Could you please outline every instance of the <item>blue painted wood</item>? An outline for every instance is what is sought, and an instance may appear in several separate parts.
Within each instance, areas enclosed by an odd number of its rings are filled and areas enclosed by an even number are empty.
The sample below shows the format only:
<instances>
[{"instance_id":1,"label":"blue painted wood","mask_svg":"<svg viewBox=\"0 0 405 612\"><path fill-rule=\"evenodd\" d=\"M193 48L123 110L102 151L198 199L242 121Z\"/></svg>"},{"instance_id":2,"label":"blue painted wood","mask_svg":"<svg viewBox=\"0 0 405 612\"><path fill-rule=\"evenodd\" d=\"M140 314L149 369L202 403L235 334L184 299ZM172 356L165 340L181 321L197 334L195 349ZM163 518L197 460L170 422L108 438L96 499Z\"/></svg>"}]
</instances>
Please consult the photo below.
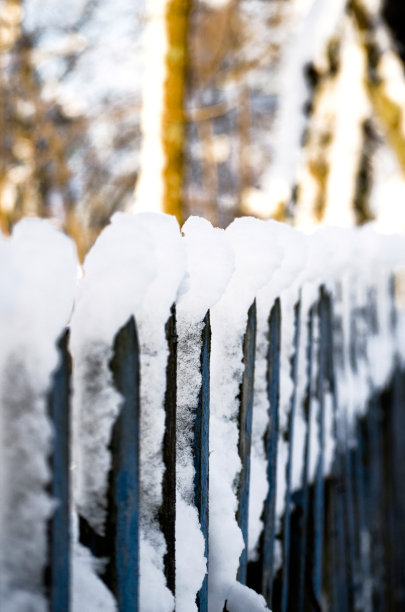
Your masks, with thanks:
<instances>
[{"instance_id":1,"label":"blue painted wood","mask_svg":"<svg viewBox=\"0 0 405 612\"><path fill-rule=\"evenodd\" d=\"M359 463L360 459L358 448L360 431L356 422L349 427L347 414L343 406L339 417L340 427L340 436L338 440L338 458L340 466L340 477L342 481L340 500L343 504L342 511L343 522L342 537L345 548L340 564L345 573L345 583L341 587L341 592L345 591L345 609L363 609L365 602L363 591L367 581L363 569L368 563L362 561L362 551L364 531L364 517L361 516L364 505L363 485L360 479L361 472ZM368 335L376 331L375 295L373 291L369 296L369 308L354 308L350 314L351 320L351 335L348 340L350 347L350 358L348 363L344 363L344 367L352 367L356 374L358 364L367 357L367 343ZM357 431L356 442L353 447L354 437L353 428Z\"/></svg>"},{"instance_id":2,"label":"blue painted wood","mask_svg":"<svg viewBox=\"0 0 405 612\"><path fill-rule=\"evenodd\" d=\"M400 610L405 609L405 527L404 523L405 509L405 499L403 483L405 482L405 416L404 373L401 369L401 358L397 355L395 368L392 380L392 386L389 409L385 411L385 446L384 453L386 457L384 479L388 495L389 518L390 532L388 561L390 572L390 581L389 590L392 598L386 603L391 609ZM393 338L396 338L399 332L398 325L398 311L395 276L391 275L389 289L391 301L390 324L390 330Z\"/></svg>"},{"instance_id":3,"label":"blue painted wood","mask_svg":"<svg viewBox=\"0 0 405 612\"><path fill-rule=\"evenodd\" d=\"M242 467L240 478L238 495L239 499L239 505L237 514L238 524L241 529L244 541L245 547L241 554L238 575L238 579L242 584L246 584L248 557L248 529L249 507L250 473L251 434L252 426L254 385L255 354L256 346L256 302L254 301L248 312L248 317L247 326L243 342L243 356L244 368L243 377L240 389L239 428L239 455L241 459Z\"/></svg>"},{"instance_id":4,"label":"blue painted wood","mask_svg":"<svg viewBox=\"0 0 405 612\"><path fill-rule=\"evenodd\" d=\"M195 472L194 483L194 501L198 511L202 533L204 537L205 547L204 553L208 564L209 518L208 510L209 500L209 432L210 400L210 364L211 340L210 313L208 312L204 319L204 327L202 333L201 366L202 379L194 425L193 455ZM200 612L208 612L208 575L207 573L197 597L197 607Z\"/></svg>"},{"instance_id":5,"label":"blue painted wood","mask_svg":"<svg viewBox=\"0 0 405 612\"><path fill-rule=\"evenodd\" d=\"M392 405L387 436L387 440L389 444L389 455L390 459L389 472L386 476L386 481L391 487L392 529L393 546L392 565L393 566L395 599L392 608L400 610L405 609L405 527L404 523L405 509L405 499L403 482L405 482L405 413L404 409L405 397L404 373L398 360L393 380L393 388Z\"/></svg>"},{"instance_id":6,"label":"blue painted wood","mask_svg":"<svg viewBox=\"0 0 405 612\"><path fill-rule=\"evenodd\" d=\"M139 450L140 438L139 363L139 348L134 318L132 316L127 324L118 332L114 344L113 357L110 364L115 386L122 396L123 400L119 416L114 426L111 440L112 466L110 474L108 515L106 526L106 538L110 560L104 576L105 581L117 598L119 610L137 611L139 603Z\"/></svg>"},{"instance_id":7,"label":"blue painted wood","mask_svg":"<svg viewBox=\"0 0 405 612\"><path fill-rule=\"evenodd\" d=\"M373 396L370 402L367 416L368 434L368 459L369 463L368 478L368 517L371 537L373 544L371 550L370 560L373 579L373 610L380 611L385 610L383 597L384 587L384 574L386 569L385 564L383 547L384 543L382 529L386 524L387 517L381 510L381 498L383 489L382 456L381 408L380 397Z\"/></svg>"},{"instance_id":8,"label":"blue painted wood","mask_svg":"<svg viewBox=\"0 0 405 612\"><path fill-rule=\"evenodd\" d=\"M307 423L304 456L304 462L302 482L302 513L298 570L299 574L298 578L297 599L297 612L301 612L304 610L307 561L308 551L307 552L308 536L309 504L309 458L311 434L311 411L314 409L313 404L312 371L314 351L314 338L313 333L314 329L314 307L311 307L308 314L307 329L308 338L307 342L306 353L307 364L306 369L306 378L307 382L304 403L304 414Z\"/></svg>"},{"instance_id":9,"label":"blue painted wood","mask_svg":"<svg viewBox=\"0 0 405 612\"><path fill-rule=\"evenodd\" d=\"M324 461L325 439L325 391L327 383L328 343L329 336L328 327L328 306L327 295L324 287L321 286L318 310L320 334L318 357L318 375L317 388L319 403L319 412L318 416L319 430L319 445L320 449L318 458L315 481L315 492L313 517L314 523L313 590L315 599L319 603L321 599L323 568L323 549L324 527Z\"/></svg>"},{"instance_id":10,"label":"blue painted wood","mask_svg":"<svg viewBox=\"0 0 405 612\"><path fill-rule=\"evenodd\" d=\"M343 421L345 428L344 443L344 478L345 484L344 491L345 503L346 549L347 578L350 609L359 609L364 607L364 598L362 592L364 584L362 580L362 568L364 564L362 560L362 529L364 534L364 519L361 515L363 502L362 497L362 485L359 472L359 454L357 446L360 442L359 433L356 422L351 425L357 431L356 444L353 448L353 434L349 430L346 414ZM356 363L367 358L367 336L373 332L372 327L375 323L370 307L355 310L352 314L354 321L354 330L363 330L362 334L357 333L350 339ZM372 299L369 306L373 304Z\"/></svg>"},{"instance_id":11,"label":"blue painted wood","mask_svg":"<svg viewBox=\"0 0 405 612\"><path fill-rule=\"evenodd\" d=\"M314 558L313 581L313 587L314 595L317 601L320 602L322 588L323 562L323 535L324 527L323 523L324 517L324 489L323 466L323 454L322 451L317 464L315 487L314 522Z\"/></svg>"},{"instance_id":12,"label":"blue painted wood","mask_svg":"<svg viewBox=\"0 0 405 612\"><path fill-rule=\"evenodd\" d=\"M49 608L51 612L70 611L71 546L70 537L70 404L70 392L71 360L68 351L68 330L61 337L58 343L59 365L53 376L51 390L48 396L48 411L53 427L53 434L50 464L52 476L50 493L57 504L50 521L48 532L49 536L49 566L47 570L47 578L49 598Z\"/></svg>"},{"instance_id":13,"label":"blue painted wood","mask_svg":"<svg viewBox=\"0 0 405 612\"><path fill-rule=\"evenodd\" d=\"M269 401L269 423L266 435L267 470L268 492L265 502L264 511L263 551L262 586L261 591L270 608L272 600L274 565L275 515L276 501L277 454L279 419L279 400L280 366L281 320L281 311L280 300L277 299L271 311L269 319L269 345L267 373L267 390Z\"/></svg>"},{"instance_id":14,"label":"blue painted wood","mask_svg":"<svg viewBox=\"0 0 405 612\"><path fill-rule=\"evenodd\" d=\"M357 420L356 427L356 443L354 463L355 483L355 491L357 518L357 524L359 547L361 587L360 599L364 612L371 612L372 608L369 585L371 584L370 557L369 552L369 533L366 518L365 476L364 455L364 436L362 423Z\"/></svg>"},{"instance_id":15,"label":"blue painted wood","mask_svg":"<svg viewBox=\"0 0 405 612\"><path fill-rule=\"evenodd\" d=\"M353 309L350 314L351 318L349 344L349 363L346 363L346 357L342 348L344 343L343 328L339 327L340 337L334 338L333 329L332 302L329 296L325 291L323 297L325 313L325 331L327 335L325 355L327 359L325 374L326 381L332 394L334 425L334 431L337 454L333 468L333 477L338 480L335 495L335 502L338 507L338 513L336 527L339 540L335 551L338 556L333 579L337 583L336 590L338 599L334 606L343 611L354 609L357 572L356 546L357 542L355 523L354 492L354 480L351 451L351 440L347 422L347 416L339 405L335 381L334 362L335 355L342 368L347 367L357 370L359 360L364 349L364 339L356 332L360 328L358 324L358 318L362 313L360 309ZM334 345L335 341L339 350L335 352Z\"/></svg>"},{"instance_id":16,"label":"blue painted wood","mask_svg":"<svg viewBox=\"0 0 405 612\"><path fill-rule=\"evenodd\" d=\"M293 390L290 405L288 432L289 445L286 478L286 491L284 521L283 546L282 588L282 593L281 608L282 612L286 612L288 607L289 585L290 555L290 538L291 526L290 522L291 504L291 478L292 468L294 427L297 398L298 357L299 353L300 327L300 317L301 307L299 300L294 308L294 352L291 365L291 375L293 383Z\"/></svg>"},{"instance_id":17,"label":"blue painted wood","mask_svg":"<svg viewBox=\"0 0 405 612\"><path fill-rule=\"evenodd\" d=\"M352 452L350 445L350 439L351 435L348 429L347 423L345 423L345 441L346 441L343 454L344 485L344 500L346 543L346 553L347 575L349 602L350 608L355 608L356 600L359 586L358 583L358 567L356 545L357 547L357 534L354 501L354 491L355 483L353 471Z\"/></svg>"},{"instance_id":18,"label":"blue painted wood","mask_svg":"<svg viewBox=\"0 0 405 612\"><path fill-rule=\"evenodd\" d=\"M342 473L343 457L340 450L337 459L338 469L335 473L334 490L334 495L332 501L334 505L333 511L334 515L333 519L334 527L332 556L332 596L333 594L331 609L335 612L345 612L350 610L349 603L347 568L346 536L344 495L343 493L344 485Z\"/></svg>"},{"instance_id":19,"label":"blue painted wood","mask_svg":"<svg viewBox=\"0 0 405 612\"><path fill-rule=\"evenodd\" d=\"M327 347L326 377L332 397L333 421L333 432L335 443L335 458L333 463L329 488L330 520L330 576L331 610L338 612L345 612L349 610L349 587L350 575L347 571L348 566L347 559L347 528L345 506L345 446L346 436L342 436L342 425L344 416L339 403L336 381L335 362L344 370L345 364L344 339L342 321L334 319L332 301L329 295L325 293L325 321L327 333Z\"/></svg>"},{"instance_id":20,"label":"blue painted wood","mask_svg":"<svg viewBox=\"0 0 405 612\"><path fill-rule=\"evenodd\" d=\"M165 432L163 442L163 458L165 469L162 485L162 505L159 511L159 520L161 529L166 541L167 551L164 558L164 567L167 586L175 596L175 528L176 506L176 420L177 398L177 346L176 313L174 304L171 310L171 315L166 325L166 335L169 352L166 374L165 413Z\"/></svg>"}]
</instances>

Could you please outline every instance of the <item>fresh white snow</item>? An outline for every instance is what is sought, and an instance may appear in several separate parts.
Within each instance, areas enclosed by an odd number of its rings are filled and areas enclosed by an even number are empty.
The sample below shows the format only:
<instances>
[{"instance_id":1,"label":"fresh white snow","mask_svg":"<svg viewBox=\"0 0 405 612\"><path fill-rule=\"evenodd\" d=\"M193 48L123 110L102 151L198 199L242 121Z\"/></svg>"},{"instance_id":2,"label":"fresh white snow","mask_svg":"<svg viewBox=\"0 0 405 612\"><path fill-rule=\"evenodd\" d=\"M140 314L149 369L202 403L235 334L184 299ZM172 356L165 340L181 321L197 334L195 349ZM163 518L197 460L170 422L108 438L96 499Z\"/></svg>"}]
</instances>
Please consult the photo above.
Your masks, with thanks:
<instances>
[{"instance_id":1,"label":"fresh white snow","mask_svg":"<svg viewBox=\"0 0 405 612\"><path fill-rule=\"evenodd\" d=\"M42 575L46 565L47 521L53 509L53 501L46 490L50 475L48 461L52 431L47 414L46 394L49 390L52 374L58 364L56 343L68 322L73 303L77 261L73 242L55 229L46 221L35 219L25 219L16 225L9 239L0 238L0 282L1 286L0 313L0 532L0 599L3 612L15 612L22 609L43 612L47 609L42 581Z\"/></svg>"}]
</instances>

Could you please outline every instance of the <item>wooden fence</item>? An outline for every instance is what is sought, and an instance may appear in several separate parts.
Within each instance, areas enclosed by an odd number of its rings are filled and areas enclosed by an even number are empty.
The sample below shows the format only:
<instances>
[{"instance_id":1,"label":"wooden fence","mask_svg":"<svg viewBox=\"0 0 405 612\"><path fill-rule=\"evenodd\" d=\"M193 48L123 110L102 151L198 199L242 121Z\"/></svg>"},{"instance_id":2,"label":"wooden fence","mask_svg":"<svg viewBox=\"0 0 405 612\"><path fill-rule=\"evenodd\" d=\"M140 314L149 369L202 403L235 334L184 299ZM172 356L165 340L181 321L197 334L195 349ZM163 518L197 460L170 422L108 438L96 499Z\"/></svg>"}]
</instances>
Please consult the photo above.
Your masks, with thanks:
<instances>
[{"instance_id":1,"label":"wooden fence","mask_svg":"<svg viewBox=\"0 0 405 612\"><path fill-rule=\"evenodd\" d=\"M239 484L237 518L246 546L242 554L237 579L262 594L274 612L321 610L405 610L405 497L403 484L405 475L405 443L404 379L399 360L387 388L372 395L364 412L351 423L351 434L341 429L350 425L344 418L345 408L339 400L335 374L342 359L340 328L334 315L332 296L321 286L318 301L309 309L307 321L300 316L300 300L295 305L294 353L290 373L295 386L290 401L287 441L293 441L297 402L297 378L300 341L306 337L306 388L302 407L306 420L305 446L300 489L292 487L292 443L288 445L285 509L280 532L276 525L277 451L279 436L279 397L282 306L278 298L273 305L268 321L267 391L271 407L264 443L267 455L268 494L263 509L263 530L260 538L258 560L249 562L247 555L251 441L255 366L256 303L249 310L246 331L243 342L244 373L239 396L239 450L242 466ZM131 318L115 337L113 356L110 365L115 386L124 399L111 439L112 465L109 477L107 521L104 537L95 534L84 518L79 519L80 541L98 557L108 559L101 577L115 597L120 611L136 611L139 604L139 534L138 530L140 450L140 354L135 320ZM53 448L50 460L52 478L49 490L58 503L49 525L48 565L45 578L50 609L54 612L70 610L71 556L70 427L71 364L67 331L59 341L61 359L49 395L49 415L54 427ZM166 427L163 448L165 468L162 505L159 515L160 527L166 540L165 573L168 587L175 594L176 424L176 316L174 307L166 328L169 350L165 399ZM210 312L204 319L201 355L202 380L193 431L194 499L205 541L205 553L208 558L209 499L210 340ZM359 321L372 335L374 321L371 303L369 307L352 313L351 367L355 375L358 360L364 350ZM335 452L330 473L325 476L325 403L327 393L332 397ZM315 478L309 476L312 410L317 410L318 451ZM207 576L197 597L198 610L208 611ZM396 334L396 308L392 300L391 334ZM282 556L281 566L275 559L276 538L280 541ZM317 373L315 381L312 375L314 364ZM307 326L305 337L302 333L303 324Z\"/></svg>"}]
</instances>

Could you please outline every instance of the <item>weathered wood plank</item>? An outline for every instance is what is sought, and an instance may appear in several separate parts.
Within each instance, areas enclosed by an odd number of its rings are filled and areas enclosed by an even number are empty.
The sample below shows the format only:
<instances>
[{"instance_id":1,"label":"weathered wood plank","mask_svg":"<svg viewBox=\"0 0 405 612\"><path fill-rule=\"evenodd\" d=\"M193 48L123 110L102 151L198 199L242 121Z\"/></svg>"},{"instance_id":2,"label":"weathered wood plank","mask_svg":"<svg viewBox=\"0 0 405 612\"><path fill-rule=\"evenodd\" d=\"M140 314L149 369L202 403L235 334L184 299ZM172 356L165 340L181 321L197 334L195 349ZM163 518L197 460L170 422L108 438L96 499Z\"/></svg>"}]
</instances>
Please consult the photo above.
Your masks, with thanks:
<instances>
[{"instance_id":1,"label":"weathered wood plank","mask_svg":"<svg viewBox=\"0 0 405 612\"><path fill-rule=\"evenodd\" d=\"M248 557L248 530L249 508L250 476L250 460L253 405L255 358L256 344L256 302L254 301L248 312L248 320L243 342L243 355L244 369L243 378L240 390L239 427L239 454L242 464L239 487L239 506L237 516L239 526L241 529L244 541L245 547L241 554L238 575L238 579L242 584L246 584Z\"/></svg>"},{"instance_id":2,"label":"weathered wood plank","mask_svg":"<svg viewBox=\"0 0 405 612\"><path fill-rule=\"evenodd\" d=\"M175 528L176 506L176 417L177 395L176 378L177 374L177 342L175 305L172 305L171 315L166 325L166 335L169 351L166 374L165 412L166 410L165 429L163 444L163 459L165 466L162 487L163 500L159 513L159 522L166 541L167 551L164 558L164 568L168 588L175 594Z\"/></svg>"},{"instance_id":3,"label":"weathered wood plank","mask_svg":"<svg viewBox=\"0 0 405 612\"><path fill-rule=\"evenodd\" d=\"M347 553L347 535L345 479L345 473L346 436L342 433L346 423L344 409L339 408L339 402L336 378L336 367L345 368L345 358L343 328L342 320L334 321L332 302L330 295L326 294L325 314L328 334L327 343L328 349L327 353L326 376L329 383L329 389L332 395L333 425L333 431L335 446L335 455L327 488L326 495L328 526L329 532L324 536L330 543L328 549L328 557L324 561L329 576L329 594L331 611L344 612L350 609L349 605L350 577L347 570L350 565Z\"/></svg>"},{"instance_id":4,"label":"weathered wood plank","mask_svg":"<svg viewBox=\"0 0 405 612\"><path fill-rule=\"evenodd\" d=\"M198 511L201 529L205 543L204 553L208 564L208 554L209 518L208 508L209 482L209 428L210 406L210 367L211 337L210 316L209 311L204 319L204 327L202 333L201 364L201 371L202 379L194 425L194 432L193 453L195 473L194 484L194 501ZM206 575L197 597L197 607L200 612L208 612L208 575Z\"/></svg>"},{"instance_id":5,"label":"weathered wood plank","mask_svg":"<svg viewBox=\"0 0 405 612\"><path fill-rule=\"evenodd\" d=\"M281 311L280 300L277 299L271 311L269 319L269 346L267 376L267 390L269 401L269 423L266 435L267 470L268 490L264 508L263 554L262 585L262 593L270 608L272 600L273 579L274 571L274 546L276 522L275 512L276 508L277 449L278 443L279 415L280 356L281 340Z\"/></svg>"},{"instance_id":6,"label":"weathered wood plank","mask_svg":"<svg viewBox=\"0 0 405 612\"><path fill-rule=\"evenodd\" d=\"M104 578L107 584L115 595L120 610L138 610L139 600L139 466L140 426L139 375L139 348L134 318L132 317L115 337L113 356L110 365L115 386L122 395L123 401L119 415L113 429L111 444L112 462L109 483L108 515L106 527L106 540L109 544L109 561Z\"/></svg>"},{"instance_id":7,"label":"weathered wood plank","mask_svg":"<svg viewBox=\"0 0 405 612\"><path fill-rule=\"evenodd\" d=\"M318 311L320 331L320 336L318 356L318 374L317 389L319 404L318 422L319 424L319 445L320 449L319 453L315 479L314 502L313 518L314 524L314 540L313 544L314 548L313 563L313 591L315 600L319 603L321 599L322 587L323 565L324 512L324 463L325 441L325 389L327 382L328 342L328 306L327 295L324 287L320 288L320 297L318 305Z\"/></svg>"},{"instance_id":8,"label":"weathered wood plank","mask_svg":"<svg viewBox=\"0 0 405 612\"><path fill-rule=\"evenodd\" d=\"M51 612L57 612L61 610L69 612L70 608L71 553L70 530L70 395L71 359L68 350L68 342L69 332L65 331L58 342L59 364L53 376L52 384L48 399L48 413L53 425L53 435L50 462L51 473L50 494L57 504L50 520L48 531L48 547L49 563L46 573L47 586L49 597L49 608Z\"/></svg>"},{"instance_id":9,"label":"weathered wood plank","mask_svg":"<svg viewBox=\"0 0 405 612\"><path fill-rule=\"evenodd\" d=\"M305 601L305 591L307 571L307 560L309 501L309 460L311 433L311 412L314 408L313 395L314 391L313 386L313 378L312 373L313 369L314 347L314 307L311 307L308 314L307 327L307 337L306 358L307 362L306 373L306 389L304 401L304 413L307 424L304 454L304 462L302 484L302 511L299 548L298 553L298 569L294 567L294 571L298 572L297 603L297 612L303 612Z\"/></svg>"},{"instance_id":10,"label":"weathered wood plank","mask_svg":"<svg viewBox=\"0 0 405 612\"><path fill-rule=\"evenodd\" d=\"M293 454L293 443L297 395L298 362L299 352L300 330L300 322L301 304L299 300L294 309L294 351L291 364L291 376L293 383L293 390L290 403L290 408L288 428L288 438L289 442L287 466L286 481L286 489L283 538L283 556L282 579L282 589L281 608L282 612L286 612L288 607L289 587L290 554L291 516L291 485Z\"/></svg>"}]
</instances>

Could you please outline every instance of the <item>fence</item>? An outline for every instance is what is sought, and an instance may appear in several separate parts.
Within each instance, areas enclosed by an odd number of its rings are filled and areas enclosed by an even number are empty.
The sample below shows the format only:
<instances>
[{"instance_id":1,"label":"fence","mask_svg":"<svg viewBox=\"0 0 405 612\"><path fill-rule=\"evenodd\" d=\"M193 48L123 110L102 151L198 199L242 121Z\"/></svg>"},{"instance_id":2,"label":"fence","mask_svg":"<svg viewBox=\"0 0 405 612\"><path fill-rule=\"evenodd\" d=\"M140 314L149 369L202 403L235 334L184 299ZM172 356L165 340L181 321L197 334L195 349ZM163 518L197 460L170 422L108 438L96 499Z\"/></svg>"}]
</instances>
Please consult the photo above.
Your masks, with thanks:
<instances>
[{"instance_id":1,"label":"fence","mask_svg":"<svg viewBox=\"0 0 405 612\"><path fill-rule=\"evenodd\" d=\"M312 326L317 315L321 326L318 381L320 454L315 483L308 479L308 431L301 489L291 492L291 454L288 458L286 507L281 537L284 563L279 571L274 571L275 506L277 446L277 401L280 367L280 301L271 310L268 386L272 409L266 440L269 488L264 511L264 525L259 560L249 565L246 548L241 556L238 581L254 585L277 610L321 609L326 597L331 610L401 609L403 603L403 551L400 546L404 537L400 476L404 468L402 439L404 428L402 371L397 367L388 388L371 398L366 414L355 423L357 445L345 445L335 429L337 449L330 476L325 479L322 466L325 440L323 389L326 381L334 395L334 428L338 427L339 406L334 391L334 374L330 348L332 327L330 296L322 289L321 296L309 319L308 365L314 357ZM115 386L125 399L111 441L113 468L110 475L108 517L104 542L96 541L82 520L80 538L96 555L110 559L102 577L116 597L121 610L136 610L138 597L139 553L137 521L139 490L139 354L135 324L133 317L116 336L112 366ZM50 523L48 586L52 610L68 610L70 576L68 410L70 364L65 335L60 342L61 365L55 376L49 403L55 433L52 457L52 495L60 502ZM175 564L174 535L176 429L175 424L175 325L173 316L168 326L171 360L168 373L164 454L166 468L161 523L168 547L165 571L168 586L175 590ZM240 397L239 430L239 452L243 465L239 485L238 521L246 544L248 535L249 463L252 420L255 341L255 304L249 310L243 349L245 366ZM205 320L201 361L203 375L198 409L195 416L193 454L196 472L194 497L208 551L208 492L209 347L210 339L208 315ZM199 610L207 610L207 583L206 579L198 595ZM292 397L288 439L293 438L296 397ZM299 345L299 307L297 303L294 345ZM297 375L297 347L292 364L293 380ZM308 388L307 404L310 411L311 392Z\"/></svg>"},{"instance_id":2,"label":"fence","mask_svg":"<svg viewBox=\"0 0 405 612\"><path fill-rule=\"evenodd\" d=\"M238 507L229 509L241 531L243 544L235 580L263 595L264 600L234 586L218 587L218 551L209 548L218 546L210 534L210 522L220 503L209 490L213 467L211 455L220 451L210 440L216 403L211 406L212 376L219 364L210 357L215 356L218 328L215 312L209 310L197 326L186 326L173 305L165 330L164 424L161 451L164 467L161 484L146 480L146 486L161 486L160 506L150 529L164 535L163 570L167 589L172 593L178 610L187 608L177 590L185 587L177 572L184 549L176 542L181 526L176 521L176 510L181 503L179 453L190 452L193 467L192 498L187 499L188 506L196 509L203 545L202 554L208 561L207 573L195 593L195 606L201 611L227 610L266 610L264 599L273 611L342 610L400 610L405 606L404 545L405 537L403 479L405 472L404 434L405 428L403 367L401 361L402 307L393 274L384 273L382 283L366 283L360 301L353 286L338 282L333 292L325 284L306 293L304 286L293 300L282 292L273 302L262 330L263 308L255 299L245 315L240 350L242 361L237 393L237 450L241 467L231 485ZM149 524L142 512L142 495L149 494L142 479L143 411L142 363L145 353L144 333L132 315L115 336L107 358L112 385L120 398L120 412L114 416L108 448L111 459L105 493L104 524L100 530L72 491L72 449L77 431L70 412L76 396L74 370L84 365L70 358L69 332L63 332L58 344L59 364L54 372L47 403L53 434L49 459L50 473L49 494L58 503L47 521L46 565L42 581L28 586L31 594L45 595L45 608L55 611L71 610L74 585L71 567L77 574L75 539L99 560L98 573L120 610L162 610L173 604L147 604L142 588L142 563L146 555L142 537ZM191 422L186 423L178 395L189 382L178 377L191 350L185 341L195 343L198 355L197 402L191 402ZM96 398L98 381L106 375L100 354L91 350L83 353L88 364L81 375L92 388L89 398ZM23 579L11 566L8 583L0 593L2 609L37 610L31 600L12 608L7 599L14 590L24 589ZM265 468L266 490L260 489L250 477L257 472L257 439L261 440ZM267 422L262 430L255 421L259 386L266 395ZM252 529L249 515L256 498L261 502L260 533ZM27 500L6 499L4 504L15 505L17 519L25 516L17 508ZM24 409L31 410L29 394L17 399ZM225 453L231 453L233 440L223 439ZM72 529L71 514L78 511L78 527ZM90 609L76 598L74 610ZM89 479L94 465L83 466ZM7 528L7 512L1 526ZM292 339L287 347L286 334Z\"/></svg>"}]
</instances>

